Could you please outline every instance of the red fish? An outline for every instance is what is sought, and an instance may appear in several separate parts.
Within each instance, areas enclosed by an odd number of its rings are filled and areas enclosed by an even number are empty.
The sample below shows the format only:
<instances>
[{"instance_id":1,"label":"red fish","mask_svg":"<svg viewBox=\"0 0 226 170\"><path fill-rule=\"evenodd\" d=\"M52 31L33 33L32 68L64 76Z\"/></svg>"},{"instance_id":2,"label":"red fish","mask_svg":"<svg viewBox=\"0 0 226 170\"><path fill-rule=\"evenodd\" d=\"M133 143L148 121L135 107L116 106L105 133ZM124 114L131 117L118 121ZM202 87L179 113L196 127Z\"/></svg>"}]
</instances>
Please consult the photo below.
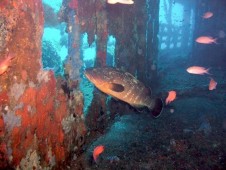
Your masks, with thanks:
<instances>
[{"instance_id":1,"label":"red fish","mask_svg":"<svg viewBox=\"0 0 226 170\"><path fill-rule=\"evenodd\" d=\"M196 41L197 43L206 44L210 44L214 43L217 44L216 39L217 41L217 38L213 39L215 38L208 36L201 36L197 38Z\"/></svg>"},{"instance_id":2,"label":"red fish","mask_svg":"<svg viewBox=\"0 0 226 170\"><path fill-rule=\"evenodd\" d=\"M99 156L104 150L105 149L103 145L99 145L96 147L95 148L93 152L93 158L96 163L97 161L97 159Z\"/></svg>"},{"instance_id":3,"label":"red fish","mask_svg":"<svg viewBox=\"0 0 226 170\"><path fill-rule=\"evenodd\" d=\"M130 5L130 4L134 4L134 1L132 0L107 0L107 3L111 4L115 4L118 3Z\"/></svg>"},{"instance_id":4,"label":"red fish","mask_svg":"<svg viewBox=\"0 0 226 170\"><path fill-rule=\"evenodd\" d=\"M213 78L210 78L209 89L209 90L213 90L216 89L217 83Z\"/></svg>"},{"instance_id":5,"label":"red fish","mask_svg":"<svg viewBox=\"0 0 226 170\"><path fill-rule=\"evenodd\" d=\"M0 62L0 74L1 76L4 72L5 73L9 66L11 61L13 58L11 55L8 55L8 57L4 59L4 60Z\"/></svg>"},{"instance_id":6,"label":"red fish","mask_svg":"<svg viewBox=\"0 0 226 170\"><path fill-rule=\"evenodd\" d=\"M170 103L176 99L176 91L171 91L167 92L169 93L167 98L166 99L165 104L166 102L166 105Z\"/></svg>"},{"instance_id":7,"label":"red fish","mask_svg":"<svg viewBox=\"0 0 226 170\"><path fill-rule=\"evenodd\" d=\"M213 15L213 13L211 12L206 12L202 17L205 19L211 18Z\"/></svg>"},{"instance_id":8,"label":"red fish","mask_svg":"<svg viewBox=\"0 0 226 170\"><path fill-rule=\"evenodd\" d=\"M187 72L191 74L200 74L198 75L210 74L208 71L210 70L203 67L197 66L193 66L188 68L187 67Z\"/></svg>"}]
</instances>

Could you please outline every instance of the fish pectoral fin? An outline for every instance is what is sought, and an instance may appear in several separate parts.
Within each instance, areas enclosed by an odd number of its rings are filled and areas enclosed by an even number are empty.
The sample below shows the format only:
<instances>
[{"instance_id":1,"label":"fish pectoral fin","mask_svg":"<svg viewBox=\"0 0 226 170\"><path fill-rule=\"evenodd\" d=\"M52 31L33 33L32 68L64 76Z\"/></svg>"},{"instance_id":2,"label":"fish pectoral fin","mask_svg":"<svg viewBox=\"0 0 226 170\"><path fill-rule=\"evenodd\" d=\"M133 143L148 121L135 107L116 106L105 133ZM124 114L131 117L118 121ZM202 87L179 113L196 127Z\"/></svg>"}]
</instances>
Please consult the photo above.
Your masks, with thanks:
<instances>
[{"instance_id":1,"label":"fish pectoral fin","mask_svg":"<svg viewBox=\"0 0 226 170\"><path fill-rule=\"evenodd\" d=\"M143 112L147 109L144 107L139 107L137 108L136 106L136 110L141 113L142 112Z\"/></svg>"},{"instance_id":2,"label":"fish pectoral fin","mask_svg":"<svg viewBox=\"0 0 226 170\"><path fill-rule=\"evenodd\" d=\"M123 92L124 90L124 86L120 85L122 84L112 83L107 83L106 85L108 89L109 89L115 92Z\"/></svg>"}]
</instances>

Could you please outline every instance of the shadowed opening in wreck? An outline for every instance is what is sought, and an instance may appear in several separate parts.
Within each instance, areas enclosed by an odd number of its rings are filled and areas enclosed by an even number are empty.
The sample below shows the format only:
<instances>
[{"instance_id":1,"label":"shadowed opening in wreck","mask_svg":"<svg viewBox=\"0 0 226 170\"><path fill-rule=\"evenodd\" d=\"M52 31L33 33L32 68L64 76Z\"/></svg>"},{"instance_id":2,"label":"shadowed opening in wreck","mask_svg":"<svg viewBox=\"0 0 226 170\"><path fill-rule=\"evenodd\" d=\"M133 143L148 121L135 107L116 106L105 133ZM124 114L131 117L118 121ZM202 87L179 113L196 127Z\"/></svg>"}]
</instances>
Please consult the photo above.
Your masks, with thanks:
<instances>
[{"instance_id":1,"label":"shadowed opening in wreck","mask_svg":"<svg viewBox=\"0 0 226 170\"><path fill-rule=\"evenodd\" d=\"M93 67L94 67L94 63L96 58L96 41L93 42L91 45L89 45L88 40L88 35L89 34L85 33L82 35L81 48L81 56L83 63L83 68L82 66L83 72L86 68ZM94 86L86 79L84 75L82 75L82 79L80 84L80 88L83 94L84 98L84 103L83 112L85 116L86 116L88 109L91 103L93 98L93 94ZM95 41L96 39L96 35L95 37Z\"/></svg>"},{"instance_id":2,"label":"shadowed opening in wreck","mask_svg":"<svg viewBox=\"0 0 226 170\"><path fill-rule=\"evenodd\" d=\"M116 38L114 36L110 35L108 36L107 49L107 54L106 65L109 66L115 66L115 52Z\"/></svg>"},{"instance_id":3,"label":"shadowed opening in wreck","mask_svg":"<svg viewBox=\"0 0 226 170\"><path fill-rule=\"evenodd\" d=\"M160 0L159 19L159 56L172 56L176 59L178 57L188 57L188 56L192 49L191 41L192 43L193 32L192 32L194 25L194 13L193 9L189 8L183 4L182 0L174 1L174 3L170 3L170 1L162 0ZM162 61L161 59L160 62Z\"/></svg>"},{"instance_id":4,"label":"shadowed opening in wreck","mask_svg":"<svg viewBox=\"0 0 226 170\"><path fill-rule=\"evenodd\" d=\"M55 73L55 75L64 75L64 71L63 64L68 54L68 33L64 30L66 30L66 23L59 22L57 15L59 11L62 4L62 0L57 0L53 1L43 0L44 14L45 22L44 26L44 30L42 40L42 59L43 69L48 70L53 70Z\"/></svg>"}]
</instances>

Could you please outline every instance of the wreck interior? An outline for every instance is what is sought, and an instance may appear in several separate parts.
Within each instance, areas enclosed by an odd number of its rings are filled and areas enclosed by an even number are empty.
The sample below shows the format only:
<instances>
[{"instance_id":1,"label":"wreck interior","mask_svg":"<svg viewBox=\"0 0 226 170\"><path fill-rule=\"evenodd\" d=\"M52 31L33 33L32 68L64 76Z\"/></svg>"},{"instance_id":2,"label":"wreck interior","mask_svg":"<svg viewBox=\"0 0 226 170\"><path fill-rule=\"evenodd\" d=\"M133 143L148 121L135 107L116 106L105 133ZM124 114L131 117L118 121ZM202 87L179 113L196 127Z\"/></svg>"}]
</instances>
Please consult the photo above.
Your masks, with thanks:
<instances>
[{"instance_id":1,"label":"wreck interior","mask_svg":"<svg viewBox=\"0 0 226 170\"><path fill-rule=\"evenodd\" d=\"M123 4L120 0L114 5L105 0L0 0L0 159L0 169L55 169L90 170L139 169L143 170L158 169L226 169L226 26L226 1L200 0L133 0L133 4ZM88 67L115 67L134 76L151 89L151 96L162 98L164 105L163 111L159 117L155 118L148 112L139 110L100 91L83 74ZM185 70L192 65L200 65L209 68L210 75L191 75ZM217 43L203 45L194 41L201 35L210 35L216 38ZM170 91L176 91L177 95L175 101L169 104L164 103ZM217 88L213 90L208 90L209 81L212 77L217 81ZM94 159L94 151L97 146L104 146L103 150ZM214 15L207 20L201 16L207 11L212 11Z\"/></svg>"}]
</instances>

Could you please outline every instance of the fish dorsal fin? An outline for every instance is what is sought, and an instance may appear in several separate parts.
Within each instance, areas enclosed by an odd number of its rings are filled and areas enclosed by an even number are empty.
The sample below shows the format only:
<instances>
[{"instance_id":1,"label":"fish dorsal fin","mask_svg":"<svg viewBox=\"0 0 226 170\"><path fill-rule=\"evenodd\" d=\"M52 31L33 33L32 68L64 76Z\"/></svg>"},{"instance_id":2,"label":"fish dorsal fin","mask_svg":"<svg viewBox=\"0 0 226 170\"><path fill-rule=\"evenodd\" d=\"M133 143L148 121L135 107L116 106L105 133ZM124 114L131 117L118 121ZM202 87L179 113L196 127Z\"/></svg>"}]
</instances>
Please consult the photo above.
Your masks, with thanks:
<instances>
[{"instance_id":1,"label":"fish dorsal fin","mask_svg":"<svg viewBox=\"0 0 226 170\"><path fill-rule=\"evenodd\" d=\"M123 92L124 90L124 86L120 84L114 83L107 83L106 82L105 87L115 92Z\"/></svg>"},{"instance_id":2,"label":"fish dorsal fin","mask_svg":"<svg viewBox=\"0 0 226 170\"><path fill-rule=\"evenodd\" d=\"M127 72L125 72L126 75L132 78L134 78L134 77L131 73Z\"/></svg>"}]
</instances>

